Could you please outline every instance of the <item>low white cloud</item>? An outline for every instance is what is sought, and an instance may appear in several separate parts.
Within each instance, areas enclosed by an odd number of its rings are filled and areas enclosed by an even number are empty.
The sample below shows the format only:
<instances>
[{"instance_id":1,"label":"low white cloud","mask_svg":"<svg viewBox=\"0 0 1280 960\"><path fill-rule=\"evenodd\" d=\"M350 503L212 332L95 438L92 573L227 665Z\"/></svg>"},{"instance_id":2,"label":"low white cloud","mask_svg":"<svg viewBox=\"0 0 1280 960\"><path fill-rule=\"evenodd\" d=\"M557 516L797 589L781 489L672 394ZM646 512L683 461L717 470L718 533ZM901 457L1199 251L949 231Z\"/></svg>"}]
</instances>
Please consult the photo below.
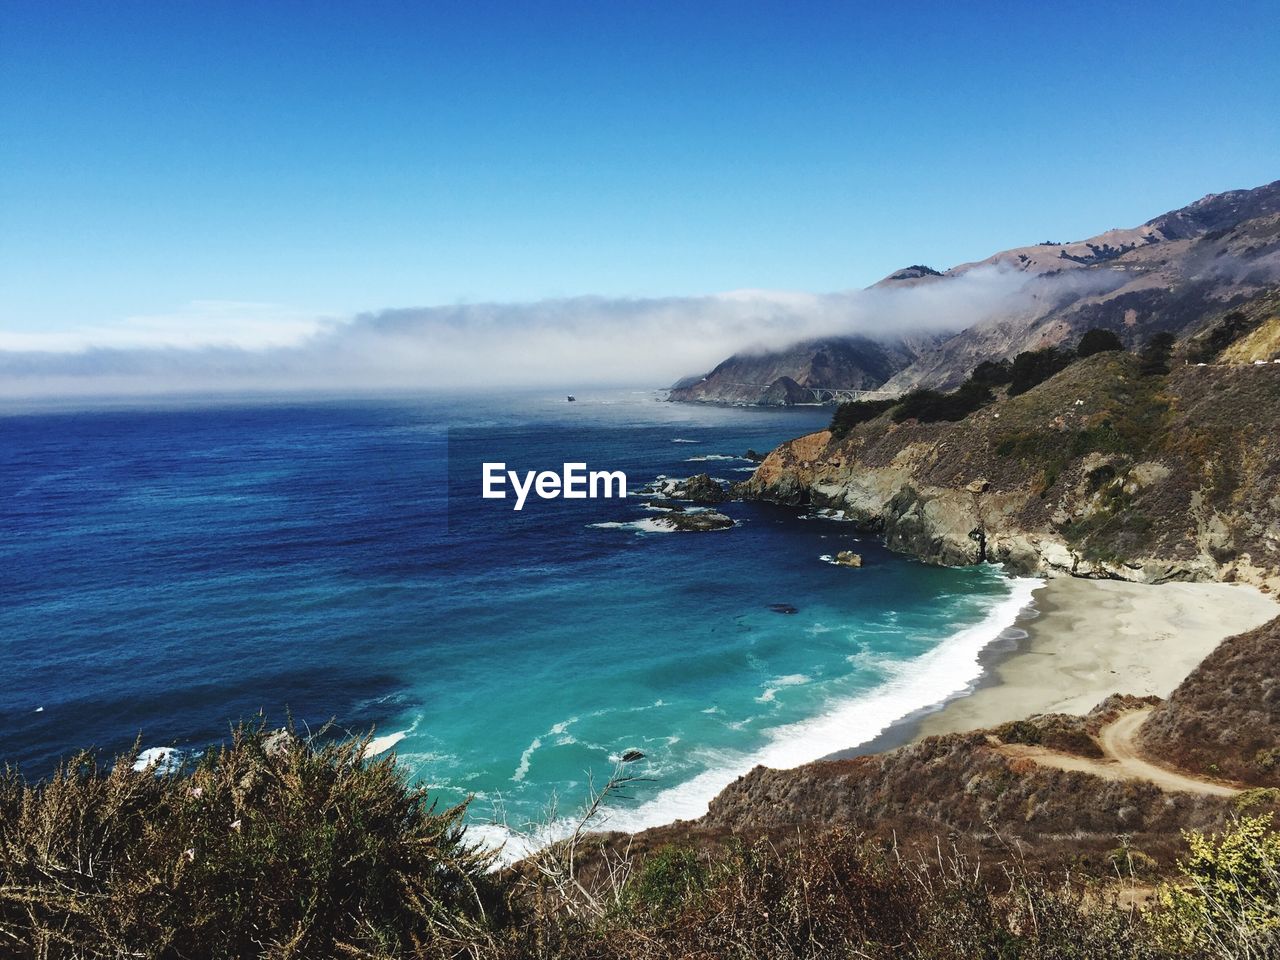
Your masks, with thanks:
<instances>
[{"instance_id":1,"label":"low white cloud","mask_svg":"<svg viewBox=\"0 0 1280 960\"><path fill-rule=\"evenodd\" d=\"M233 347L241 349L262 349L298 345L321 330L326 322L295 309L267 303L224 301L194 301L181 310L168 314L132 316L112 325L90 325L55 331L0 331L0 352L72 352L93 349L197 349L211 347Z\"/></svg>"},{"instance_id":2,"label":"low white cloud","mask_svg":"<svg viewBox=\"0 0 1280 960\"><path fill-rule=\"evenodd\" d=\"M0 334L0 394L11 396L150 394L176 391L446 389L544 386L569 389L608 384L665 385L684 375L705 371L735 351L775 349L815 337L860 335L883 339L949 332L1026 307L1036 295L1028 288L1046 283L1007 269L981 268L941 280L833 294L739 291L701 297L622 299L588 297L507 304L481 304L381 310L343 319L320 318L270 304L198 303L169 316L135 317L123 323L54 334Z\"/></svg>"}]
</instances>

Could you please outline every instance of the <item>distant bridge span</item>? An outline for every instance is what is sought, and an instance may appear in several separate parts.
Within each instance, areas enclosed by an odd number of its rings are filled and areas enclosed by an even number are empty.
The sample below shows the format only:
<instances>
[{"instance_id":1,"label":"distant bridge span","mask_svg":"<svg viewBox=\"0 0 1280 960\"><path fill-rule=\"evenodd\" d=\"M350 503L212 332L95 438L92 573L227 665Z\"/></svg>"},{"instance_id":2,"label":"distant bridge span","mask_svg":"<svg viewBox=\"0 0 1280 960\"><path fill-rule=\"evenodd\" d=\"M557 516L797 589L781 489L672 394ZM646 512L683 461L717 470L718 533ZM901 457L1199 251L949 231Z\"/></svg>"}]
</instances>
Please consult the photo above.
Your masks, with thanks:
<instances>
[{"instance_id":1,"label":"distant bridge span","mask_svg":"<svg viewBox=\"0 0 1280 960\"><path fill-rule=\"evenodd\" d=\"M838 388L816 387L805 387L813 397L815 401L820 403L833 402L839 403L857 401L894 400L902 395L901 391L879 389L875 390L858 390Z\"/></svg>"},{"instance_id":2,"label":"distant bridge span","mask_svg":"<svg viewBox=\"0 0 1280 960\"><path fill-rule=\"evenodd\" d=\"M816 403L838 403L856 401L893 400L901 396L903 391L877 389L867 390L814 386L805 386L800 389L806 390ZM771 384L725 381L720 381L726 385L748 387L764 392Z\"/></svg>"}]
</instances>

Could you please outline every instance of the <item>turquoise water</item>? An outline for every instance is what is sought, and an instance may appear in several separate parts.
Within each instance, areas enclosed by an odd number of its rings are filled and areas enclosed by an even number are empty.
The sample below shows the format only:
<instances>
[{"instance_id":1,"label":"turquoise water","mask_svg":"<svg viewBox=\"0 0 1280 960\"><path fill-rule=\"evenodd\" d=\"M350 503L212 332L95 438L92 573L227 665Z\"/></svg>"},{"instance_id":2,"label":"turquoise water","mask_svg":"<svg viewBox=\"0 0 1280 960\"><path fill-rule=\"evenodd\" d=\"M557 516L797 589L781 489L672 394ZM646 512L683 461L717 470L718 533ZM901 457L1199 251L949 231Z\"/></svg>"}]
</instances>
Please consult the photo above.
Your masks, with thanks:
<instances>
[{"instance_id":1,"label":"turquoise water","mask_svg":"<svg viewBox=\"0 0 1280 960\"><path fill-rule=\"evenodd\" d=\"M611 826L637 827L699 814L719 787L758 762L792 765L870 740L898 717L964 689L978 674L976 655L1029 599L1029 582L1005 579L995 568L940 569L891 554L841 521L765 504L729 503L734 529L706 534L651 533L644 499L531 501L517 514L509 502L480 498L479 462L498 459L517 469L556 469L567 460L626 472L633 491L659 474L744 479L752 468L740 455L822 426L829 410L765 411L673 406L643 391L561 397L522 395L467 403L428 397L15 414L0 417L4 591L0 631L8 665L0 707L0 757L39 775L77 746L126 751L141 732L144 745L194 753L225 734L227 721L257 715L368 732L449 802L473 795L472 822L536 820L554 800L570 810L626 749L646 754L634 771L648 777L615 812ZM822 559L848 547L864 554L864 569L845 569Z\"/></svg>"}]
</instances>

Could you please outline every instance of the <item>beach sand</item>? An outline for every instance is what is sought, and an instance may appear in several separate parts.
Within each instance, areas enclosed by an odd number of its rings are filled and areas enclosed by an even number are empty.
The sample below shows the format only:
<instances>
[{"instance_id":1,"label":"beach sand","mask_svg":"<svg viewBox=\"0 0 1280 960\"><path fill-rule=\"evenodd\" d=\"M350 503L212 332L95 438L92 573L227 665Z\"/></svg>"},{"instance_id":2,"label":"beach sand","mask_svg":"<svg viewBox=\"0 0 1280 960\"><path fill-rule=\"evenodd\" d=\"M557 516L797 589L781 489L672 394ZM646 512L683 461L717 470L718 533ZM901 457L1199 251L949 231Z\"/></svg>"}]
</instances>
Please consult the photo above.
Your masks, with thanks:
<instances>
[{"instance_id":1,"label":"beach sand","mask_svg":"<svg viewBox=\"0 0 1280 960\"><path fill-rule=\"evenodd\" d=\"M1063 577L1050 580L1035 592L1036 615L1017 624L1027 635L1016 641L1016 649L994 655L984 679L971 694L951 701L939 710L914 720L911 733L915 737L987 727L1036 714L1054 712L1084 714L1111 693L1168 696L1207 654L1227 637L1253 628L1280 615L1280 603L1251 587L1216 583L1174 583L1154 585Z\"/></svg>"}]
</instances>

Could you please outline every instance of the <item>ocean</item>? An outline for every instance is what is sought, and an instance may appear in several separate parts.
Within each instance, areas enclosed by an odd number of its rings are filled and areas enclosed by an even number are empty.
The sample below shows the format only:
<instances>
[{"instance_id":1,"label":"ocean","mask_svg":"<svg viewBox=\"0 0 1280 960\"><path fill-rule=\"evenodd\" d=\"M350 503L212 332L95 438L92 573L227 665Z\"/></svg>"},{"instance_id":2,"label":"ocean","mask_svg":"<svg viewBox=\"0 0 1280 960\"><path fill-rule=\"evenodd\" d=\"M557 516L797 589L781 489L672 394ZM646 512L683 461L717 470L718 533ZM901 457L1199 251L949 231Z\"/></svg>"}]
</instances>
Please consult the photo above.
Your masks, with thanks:
<instances>
[{"instance_id":1,"label":"ocean","mask_svg":"<svg viewBox=\"0 0 1280 960\"><path fill-rule=\"evenodd\" d=\"M365 734L448 804L472 797L469 818L483 836L570 814L628 749L645 754L630 770L643 778L611 812L610 828L632 829L699 815L720 787L758 763L791 766L867 742L900 717L962 691L979 676L978 652L1014 621L1036 581L1006 578L997 567L937 568L891 553L841 520L767 503L727 503L734 528L710 533L654 532L644 498L513 501L481 498L480 461L500 461L517 470L559 470L565 461L626 473L632 493L659 475L744 479L753 465L741 456L826 425L827 409L760 410L669 404L650 391L600 391L572 402L542 392L479 398L404 396L335 400L212 402L0 414L0 639L6 653L0 700L0 760L40 777L80 747L112 754L174 747L173 759L193 757L242 719ZM829 558L844 548L863 554L863 569L838 567Z\"/></svg>"}]
</instances>

